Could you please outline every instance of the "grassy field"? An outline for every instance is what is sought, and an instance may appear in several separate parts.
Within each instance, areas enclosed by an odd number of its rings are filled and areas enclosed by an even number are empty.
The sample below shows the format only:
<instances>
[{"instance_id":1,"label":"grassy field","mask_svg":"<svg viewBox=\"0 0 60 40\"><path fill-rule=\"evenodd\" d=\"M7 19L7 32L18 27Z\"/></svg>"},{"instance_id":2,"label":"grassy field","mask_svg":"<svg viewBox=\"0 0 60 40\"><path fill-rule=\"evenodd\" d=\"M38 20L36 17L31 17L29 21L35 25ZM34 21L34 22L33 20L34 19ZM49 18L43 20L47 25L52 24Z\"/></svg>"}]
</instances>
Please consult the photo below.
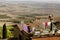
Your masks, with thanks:
<instances>
[{"instance_id":1,"label":"grassy field","mask_svg":"<svg viewBox=\"0 0 60 40\"><path fill-rule=\"evenodd\" d=\"M11 26L7 26L7 37L9 38L14 36L13 33L13 27ZM2 27L0 25L0 38L2 38Z\"/></svg>"},{"instance_id":2,"label":"grassy field","mask_svg":"<svg viewBox=\"0 0 60 40\"><path fill-rule=\"evenodd\" d=\"M2 36L2 27L0 25L0 39Z\"/></svg>"},{"instance_id":3,"label":"grassy field","mask_svg":"<svg viewBox=\"0 0 60 40\"><path fill-rule=\"evenodd\" d=\"M13 37L14 36L13 31L14 31L12 26L7 26L7 37Z\"/></svg>"}]
</instances>

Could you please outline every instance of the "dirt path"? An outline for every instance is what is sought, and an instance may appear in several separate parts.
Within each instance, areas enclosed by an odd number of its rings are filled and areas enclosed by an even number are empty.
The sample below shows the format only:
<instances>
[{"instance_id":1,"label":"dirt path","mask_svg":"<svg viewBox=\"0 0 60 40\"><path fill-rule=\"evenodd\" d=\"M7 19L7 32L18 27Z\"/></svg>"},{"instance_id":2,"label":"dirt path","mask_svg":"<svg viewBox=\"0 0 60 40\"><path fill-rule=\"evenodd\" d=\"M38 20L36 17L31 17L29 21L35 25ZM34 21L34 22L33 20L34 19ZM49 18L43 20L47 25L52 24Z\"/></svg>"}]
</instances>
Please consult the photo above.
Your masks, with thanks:
<instances>
[{"instance_id":1,"label":"dirt path","mask_svg":"<svg viewBox=\"0 0 60 40\"><path fill-rule=\"evenodd\" d=\"M32 40L60 40L60 37L49 37L45 38L38 38Z\"/></svg>"}]
</instances>

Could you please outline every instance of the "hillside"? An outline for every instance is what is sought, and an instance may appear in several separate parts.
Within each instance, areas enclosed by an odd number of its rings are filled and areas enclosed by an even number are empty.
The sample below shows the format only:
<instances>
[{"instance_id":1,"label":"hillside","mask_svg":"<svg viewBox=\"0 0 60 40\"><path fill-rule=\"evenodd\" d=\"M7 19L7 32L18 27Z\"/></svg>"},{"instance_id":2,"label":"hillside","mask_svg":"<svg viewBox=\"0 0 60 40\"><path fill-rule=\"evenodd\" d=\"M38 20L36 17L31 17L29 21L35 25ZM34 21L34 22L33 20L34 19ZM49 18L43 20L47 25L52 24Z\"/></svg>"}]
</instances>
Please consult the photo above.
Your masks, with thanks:
<instances>
[{"instance_id":1,"label":"hillside","mask_svg":"<svg viewBox=\"0 0 60 40\"><path fill-rule=\"evenodd\" d=\"M29 2L20 1L22 2L18 1L20 2L16 1L14 2L3 2L5 3L1 2L0 3L0 14L6 14L19 15L23 15L36 14L53 14L55 16L59 16L60 14L60 4L56 3L44 3L34 2L30 1L32 2L28 1Z\"/></svg>"}]
</instances>

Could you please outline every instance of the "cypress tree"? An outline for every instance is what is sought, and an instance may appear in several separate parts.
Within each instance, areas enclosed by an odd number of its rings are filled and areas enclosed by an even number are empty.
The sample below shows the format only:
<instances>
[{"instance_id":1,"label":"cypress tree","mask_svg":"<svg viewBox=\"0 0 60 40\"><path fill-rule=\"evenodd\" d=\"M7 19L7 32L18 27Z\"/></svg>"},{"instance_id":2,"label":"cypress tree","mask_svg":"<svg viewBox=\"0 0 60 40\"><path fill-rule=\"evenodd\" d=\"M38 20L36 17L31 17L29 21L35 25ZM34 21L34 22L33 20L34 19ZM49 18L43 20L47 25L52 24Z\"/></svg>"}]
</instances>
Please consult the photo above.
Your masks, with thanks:
<instances>
[{"instance_id":1,"label":"cypress tree","mask_svg":"<svg viewBox=\"0 0 60 40\"><path fill-rule=\"evenodd\" d=\"M50 31L52 31L52 21L51 24Z\"/></svg>"},{"instance_id":2,"label":"cypress tree","mask_svg":"<svg viewBox=\"0 0 60 40\"><path fill-rule=\"evenodd\" d=\"M3 25L3 28L2 33L3 31L2 36L3 39L7 38L7 33L6 24Z\"/></svg>"}]
</instances>

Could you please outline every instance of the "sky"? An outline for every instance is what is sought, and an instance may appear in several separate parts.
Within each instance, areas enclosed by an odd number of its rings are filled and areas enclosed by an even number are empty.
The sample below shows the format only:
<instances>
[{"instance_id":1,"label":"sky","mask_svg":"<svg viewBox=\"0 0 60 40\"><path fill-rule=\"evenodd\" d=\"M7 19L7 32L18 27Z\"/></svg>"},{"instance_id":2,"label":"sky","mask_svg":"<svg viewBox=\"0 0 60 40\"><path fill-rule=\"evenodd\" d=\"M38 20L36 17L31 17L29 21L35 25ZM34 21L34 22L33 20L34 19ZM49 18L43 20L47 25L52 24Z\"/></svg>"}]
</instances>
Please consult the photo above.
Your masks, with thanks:
<instances>
[{"instance_id":1,"label":"sky","mask_svg":"<svg viewBox=\"0 0 60 40\"><path fill-rule=\"evenodd\" d=\"M42 2L50 2L55 3L53 2L58 3L60 3L60 0L0 0L0 1L4 1L2 2L7 1L31 1Z\"/></svg>"}]
</instances>

